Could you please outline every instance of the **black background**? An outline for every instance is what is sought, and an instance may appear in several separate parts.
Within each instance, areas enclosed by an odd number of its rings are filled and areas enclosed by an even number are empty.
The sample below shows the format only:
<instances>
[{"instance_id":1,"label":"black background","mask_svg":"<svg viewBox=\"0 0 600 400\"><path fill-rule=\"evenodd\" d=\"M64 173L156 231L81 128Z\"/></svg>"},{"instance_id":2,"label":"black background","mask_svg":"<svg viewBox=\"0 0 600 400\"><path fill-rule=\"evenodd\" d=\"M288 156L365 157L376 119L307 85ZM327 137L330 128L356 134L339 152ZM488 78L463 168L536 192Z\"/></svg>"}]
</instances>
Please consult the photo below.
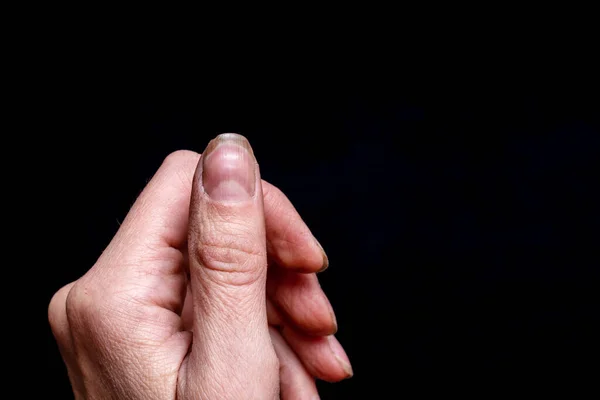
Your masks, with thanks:
<instances>
[{"instance_id":1,"label":"black background","mask_svg":"<svg viewBox=\"0 0 600 400\"><path fill-rule=\"evenodd\" d=\"M220 132L240 132L251 141L265 179L280 187L289 197L328 253L331 265L319 278L338 315L339 337L353 364L355 377L338 384L319 384L322 399L365 398L396 398L408 393L452 388L461 391L487 381L483 394L520 383L550 387L576 374L582 381L593 382L598 371L598 236L597 167L600 145L597 95L584 85L535 88L502 82L423 86L373 82L359 86L350 78L339 80L335 86L288 77L266 87L259 78L243 77L248 86L226 80L216 82L210 93L181 81L156 87L150 78L135 88L127 85L128 77L120 77L119 85L104 76L69 77L67 84L55 81L42 90L40 120L49 130L39 141L47 150L41 160L41 186L48 209L44 212L48 259L57 267L43 268L41 297L45 306L55 290L85 273L111 239L131 204L167 154L180 148L201 152L210 139ZM69 398L69 382L48 326L44 325L48 364L44 372L53 398Z\"/></svg>"}]
</instances>

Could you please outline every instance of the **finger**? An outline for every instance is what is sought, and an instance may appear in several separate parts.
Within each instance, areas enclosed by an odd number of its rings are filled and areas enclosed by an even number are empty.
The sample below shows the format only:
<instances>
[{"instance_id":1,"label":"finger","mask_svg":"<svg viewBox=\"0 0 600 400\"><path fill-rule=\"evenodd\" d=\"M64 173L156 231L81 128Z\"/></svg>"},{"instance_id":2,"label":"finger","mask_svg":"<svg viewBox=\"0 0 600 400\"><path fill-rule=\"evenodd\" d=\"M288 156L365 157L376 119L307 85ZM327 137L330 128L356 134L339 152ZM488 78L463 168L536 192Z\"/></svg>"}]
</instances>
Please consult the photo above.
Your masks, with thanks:
<instances>
[{"instance_id":1,"label":"finger","mask_svg":"<svg viewBox=\"0 0 600 400\"><path fill-rule=\"evenodd\" d=\"M334 334L337 330L337 323L333 309L327 297L321 288L316 274L301 274L278 267L270 267L268 272L267 289L267 294L277 308L283 312L283 317L296 326L296 328L307 334L319 336Z\"/></svg>"},{"instance_id":2,"label":"finger","mask_svg":"<svg viewBox=\"0 0 600 400\"><path fill-rule=\"evenodd\" d=\"M318 393L314 379L306 370L296 355L290 348L277 330L273 328L270 328L271 339L280 364L279 372L280 374L280 394L282 400L315 400L319 399Z\"/></svg>"},{"instance_id":3,"label":"finger","mask_svg":"<svg viewBox=\"0 0 600 400\"><path fill-rule=\"evenodd\" d=\"M166 157L162 164L136 201L128 213L112 243L119 244L119 247L113 246L113 252L126 249L131 253L131 247L137 248L144 247L144 254L149 247L163 247L167 246L182 250L187 240L188 215L192 182L196 167L201 156L195 152L182 150L173 153Z\"/></svg>"},{"instance_id":4,"label":"finger","mask_svg":"<svg viewBox=\"0 0 600 400\"><path fill-rule=\"evenodd\" d=\"M324 271L330 263L323 249L300 216L288 198L276 187L264 181L262 182L264 199L267 240L267 246L271 259L281 267L288 268L307 273Z\"/></svg>"},{"instance_id":5,"label":"finger","mask_svg":"<svg viewBox=\"0 0 600 400\"><path fill-rule=\"evenodd\" d=\"M263 197L258 167L249 144L242 135L224 134L211 141L203 155L195 176L190 209L189 238L190 281L193 303L193 343L187 366L190 381L201 382L203 393L219 393L218 382L230 382L229 391L247 393L246 398L274 398L278 392L277 359L273 349L267 325L265 284L267 266L265 224L263 208Z\"/></svg>"},{"instance_id":6,"label":"finger","mask_svg":"<svg viewBox=\"0 0 600 400\"><path fill-rule=\"evenodd\" d=\"M346 354L338 340L333 335L322 337L317 337L304 335L286 326L281 331L282 336L302 361L308 372L312 375L328 382L335 382L352 377L353 373L350 362Z\"/></svg>"},{"instance_id":7,"label":"finger","mask_svg":"<svg viewBox=\"0 0 600 400\"><path fill-rule=\"evenodd\" d=\"M317 378L323 380L333 382L352 376L352 370L345 353L337 355L340 351L337 341L333 336L328 336L333 339L315 340L315 336L310 336L299 334L295 334L296 330L282 317L281 313L272 303L270 299L267 299L267 312L270 325L276 328L285 335L285 339L298 358L312 375ZM335 340L336 354L327 341L327 340Z\"/></svg>"},{"instance_id":8,"label":"finger","mask_svg":"<svg viewBox=\"0 0 600 400\"><path fill-rule=\"evenodd\" d=\"M102 299L110 299L131 303L132 298L142 306L156 306L180 314L185 292L184 257L181 250L186 245L191 182L193 178L193 171L198 162L199 156L194 152L180 151L168 156L135 202L114 238L94 266L80 281L74 289L75 291L84 286Z\"/></svg>"}]
</instances>

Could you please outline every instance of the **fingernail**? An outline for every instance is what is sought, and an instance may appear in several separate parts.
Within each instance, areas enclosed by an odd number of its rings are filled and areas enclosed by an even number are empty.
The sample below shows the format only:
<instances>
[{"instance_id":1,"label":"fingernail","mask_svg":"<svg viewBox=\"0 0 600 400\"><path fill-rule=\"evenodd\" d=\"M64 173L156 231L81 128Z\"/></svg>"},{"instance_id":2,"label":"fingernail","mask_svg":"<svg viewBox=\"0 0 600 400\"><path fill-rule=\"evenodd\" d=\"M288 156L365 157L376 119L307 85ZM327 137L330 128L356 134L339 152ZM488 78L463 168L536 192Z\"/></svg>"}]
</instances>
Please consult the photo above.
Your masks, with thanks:
<instances>
[{"instance_id":1,"label":"fingernail","mask_svg":"<svg viewBox=\"0 0 600 400\"><path fill-rule=\"evenodd\" d=\"M255 178L256 162L250 144L244 136L231 133L219 135L209 143L202 156L202 181L205 192L214 200L223 201L241 201L246 200L253 196L255 191Z\"/></svg>"},{"instance_id":2,"label":"fingernail","mask_svg":"<svg viewBox=\"0 0 600 400\"><path fill-rule=\"evenodd\" d=\"M334 356L343 369L346 373L348 378L353 377L353 371L349 360L346 354L338 340L332 335L328 336L330 348Z\"/></svg>"},{"instance_id":3,"label":"fingernail","mask_svg":"<svg viewBox=\"0 0 600 400\"><path fill-rule=\"evenodd\" d=\"M327 308L328 308L331 320L334 328L333 332L330 332L329 335L333 335L337 333L338 327L337 320L333 307L331 303L325 294L323 293L322 295Z\"/></svg>"},{"instance_id":4,"label":"fingernail","mask_svg":"<svg viewBox=\"0 0 600 400\"><path fill-rule=\"evenodd\" d=\"M334 328L334 330L333 334L337 333L338 328L337 319L331 303L329 303L329 308L330 314L333 322Z\"/></svg>"},{"instance_id":5,"label":"fingernail","mask_svg":"<svg viewBox=\"0 0 600 400\"><path fill-rule=\"evenodd\" d=\"M320 249L322 254L323 260L323 266L318 271L318 272L322 272L328 268L329 266L329 261L327 256L322 246L316 238L314 240Z\"/></svg>"}]
</instances>

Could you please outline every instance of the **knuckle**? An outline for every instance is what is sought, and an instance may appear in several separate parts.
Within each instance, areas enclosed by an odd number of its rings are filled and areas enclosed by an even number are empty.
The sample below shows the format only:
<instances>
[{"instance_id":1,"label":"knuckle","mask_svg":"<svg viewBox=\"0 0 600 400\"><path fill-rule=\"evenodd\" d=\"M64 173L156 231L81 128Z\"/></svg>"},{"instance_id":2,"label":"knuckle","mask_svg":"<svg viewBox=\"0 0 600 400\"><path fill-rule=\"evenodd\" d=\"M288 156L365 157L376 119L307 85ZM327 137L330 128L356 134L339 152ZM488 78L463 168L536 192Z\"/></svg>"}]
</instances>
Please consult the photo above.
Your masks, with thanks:
<instances>
[{"instance_id":1,"label":"knuckle","mask_svg":"<svg viewBox=\"0 0 600 400\"><path fill-rule=\"evenodd\" d=\"M66 300L68 295L70 291L73 286L73 282L63 287L56 292L51 299L48 308L48 318L50 326L54 334L57 335L61 333L66 316Z\"/></svg>"},{"instance_id":2,"label":"knuckle","mask_svg":"<svg viewBox=\"0 0 600 400\"><path fill-rule=\"evenodd\" d=\"M102 311L101 300L97 299L94 299L88 286L83 282L78 282L70 290L66 299L66 313L69 323L75 328L89 325L102 318Z\"/></svg>"},{"instance_id":3,"label":"knuckle","mask_svg":"<svg viewBox=\"0 0 600 400\"><path fill-rule=\"evenodd\" d=\"M80 282L73 286L66 299L66 315L72 334L76 340L88 340L92 338L107 337L119 332L123 325L122 320L127 317L127 309L124 310L119 307L119 302L115 298L114 293L99 293L99 289L97 286L84 281Z\"/></svg>"},{"instance_id":4,"label":"knuckle","mask_svg":"<svg viewBox=\"0 0 600 400\"><path fill-rule=\"evenodd\" d=\"M229 229L227 233L216 229L210 229L208 233L204 234L193 247L196 259L201 267L206 270L214 272L220 275L219 280L239 285L252 283L266 272L266 248L253 238L245 234Z\"/></svg>"},{"instance_id":5,"label":"knuckle","mask_svg":"<svg viewBox=\"0 0 600 400\"><path fill-rule=\"evenodd\" d=\"M223 236L214 240L204 240L197 246L198 258L205 267L213 269L237 272L251 272L261 267L264 262L266 266L265 251L254 244L250 241L243 238L227 236Z\"/></svg>"},{"instance_id":6,"label":"knuckle","mask_svg":"<svg viewBox=\"0 0 600 400\"><path fill-rule=\"evenodd\" d=\"M100 287L94 280L86 281L82 279L72 287L66 298L66 316L72 335L80 340L86 340L90 338L111 337L119 337L124 342L133 344L139 341L149 344L162 340L166 332L168 333L178 322L179 316L166 311L162 308L149 305L145 300L144 295L137 286L113 284L110 289Z\"/></svg>"},{"instance_id":7,"label":"knuckle","mask_svg":"<svg viewBox=\"0 0 600 400\"><path fill-rule=\"evenodd\" d=\"M177 167L190 164L191 163L197 163L200 155L192 151L186 150L178 150L173 152L166 156L162 164L167 167Z\"/></svg>"},{"instance_id":8,"label":"knuckle","mask_svg":"<svg viewBox=\"0 0 600 400\"><path fill-rule=\"evenodd\" d=\"M183 187L187 187L191 184L200 156L199 154L192 151L184 150L177 150L177 151L170 153L164 160L160 168L160 171L166 179L177 179L182 183Z\"/></svg>"}]
</instances>

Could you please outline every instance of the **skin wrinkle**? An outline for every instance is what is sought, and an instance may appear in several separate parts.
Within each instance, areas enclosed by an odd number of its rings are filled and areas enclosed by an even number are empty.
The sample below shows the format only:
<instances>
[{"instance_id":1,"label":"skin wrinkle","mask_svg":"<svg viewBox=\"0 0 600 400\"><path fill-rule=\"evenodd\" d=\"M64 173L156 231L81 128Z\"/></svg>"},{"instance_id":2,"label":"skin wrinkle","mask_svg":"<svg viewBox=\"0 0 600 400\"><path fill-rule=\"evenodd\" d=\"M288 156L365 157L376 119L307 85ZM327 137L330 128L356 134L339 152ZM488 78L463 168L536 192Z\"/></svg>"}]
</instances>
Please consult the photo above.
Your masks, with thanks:
<instances>
[{"instance_id":1,"label":"skin wrinkle","mask_svg":"<svg viewBox=\"0 0 600 400\"><path fill-rule=\"evenodd\" d=\"M265 258L264 252L260 250L256 251L249 249L240 249L233 247L230 243L225 244L217 243L205 244L201 245L202 249L198 261L201 267L207 270L225 273L244 274L260 276L266 272L267 262L259 261ZM257 270L255 266L258 262L265 265L260 267L263 271Z\"/></svg>"},{"instance_id":2,"label":"skin wrinkle","mask_svg":"<svg viewBox=\"0 0 600 400\"><path fill-rule=\"evenodd\" d=\"M230 291L242 289L250 285L255 285L264 278L258 274L249 274L244 271L239 272L237 271L223 271L215 269L202 268L200 273L203 279L209 281L216 286L222 288L226 291Z\"/></svg>"}]
</instances>

